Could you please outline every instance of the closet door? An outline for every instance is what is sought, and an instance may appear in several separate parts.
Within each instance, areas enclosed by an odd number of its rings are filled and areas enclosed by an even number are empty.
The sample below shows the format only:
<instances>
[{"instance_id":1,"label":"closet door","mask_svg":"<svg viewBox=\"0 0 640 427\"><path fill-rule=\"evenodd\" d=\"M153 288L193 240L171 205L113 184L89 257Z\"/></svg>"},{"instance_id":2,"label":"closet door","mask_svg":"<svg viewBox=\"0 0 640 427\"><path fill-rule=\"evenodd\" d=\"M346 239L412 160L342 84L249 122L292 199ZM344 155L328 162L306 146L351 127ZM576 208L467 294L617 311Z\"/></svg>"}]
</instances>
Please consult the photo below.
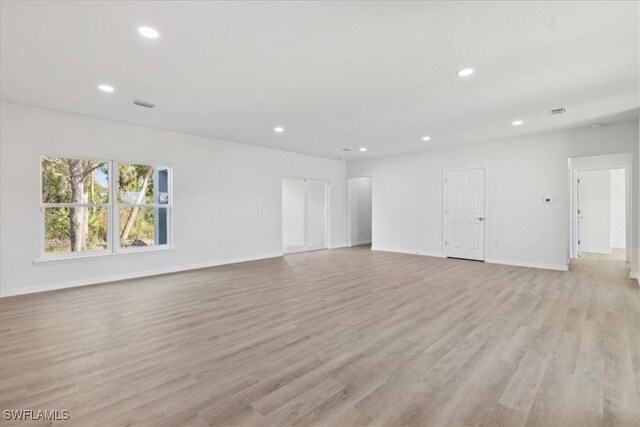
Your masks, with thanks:
<instances>
[{"instance_id":1,"label":"closet door","mask_svg":"<svg viewBox=\"0 0 640 427\"><path fill-rule=\"evenodd\" d=\"M328 186L326 181L305 180L306 192L306 250L311 250L326 249L328 245L327 231L328 227Z\"/></svg>"},{"instance_id":2,"label":"closet door","mask_svg":"<svg viewBox=\"0 0 640 427\"><path fill-rule=\"evenodd\" d=\"M283 253L290 253L305 251L305 182L303 179L289 178L283 178L282 191L282 229Z\"/></svg>"}]
</instances>

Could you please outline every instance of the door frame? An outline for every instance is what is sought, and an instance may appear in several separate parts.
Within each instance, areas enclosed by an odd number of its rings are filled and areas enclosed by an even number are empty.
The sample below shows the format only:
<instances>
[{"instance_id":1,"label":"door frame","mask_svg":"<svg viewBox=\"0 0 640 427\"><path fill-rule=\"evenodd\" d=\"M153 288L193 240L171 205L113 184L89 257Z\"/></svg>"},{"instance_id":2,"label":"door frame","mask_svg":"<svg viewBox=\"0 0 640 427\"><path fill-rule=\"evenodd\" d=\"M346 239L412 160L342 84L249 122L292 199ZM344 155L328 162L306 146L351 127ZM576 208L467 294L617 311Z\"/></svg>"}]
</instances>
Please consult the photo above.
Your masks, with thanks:
<instances>
[{"instance_id":1,"label":"door frame","mask_svg":"<svg viewBox=\"0 0 640 427\"><path fill-rule=\"evenodd\" d=\"M569 158L569 179L571 200L570 204L569 221L569 258L578 258L580 254L578 242L579 234L577 216L578 204L578 183L577 181L579 172L598 170L602 170L625 169L625 175L625 259L627 263L631 261L632 234L633 226L632 206L633 202L632 183L632 158L630 153L619 153L612 155L606 155L584 156ZM593 165L581 166L573 166L570 160L585 159L588 158L593 159Z\"/></svg>"},{"instance_id":2,"label":"door frame","mask_svg":"<svg viewBox=\"0 0 640 427\"><path fill-rule=\"evenodd\" d=\"M442 233L442 252L445 258L448 258L447 233L447 173L450 172L477 169L484 169L484 219L483 224L484 232L483 257L482 261L484 262L488 259L489 241L489 229L488 225L489 211L489 188L488 184L489 180L489 168L484 165L482 166L475 166L448 168L444 168L442 172L442 224L443 228Z\"/></svg>"},{"instance_id":3,"label":"door frame","mask_svg":"<svg viewBox=\"0 0 640 427\"><path fill-rule=\"evenodd\" d=\"M352 247L353 243L351 240L351 213L349 195L349 181L353 179L365 178L369 178L371 181L371 201L372 206L371 213L373 218L373 178L370 174L366 176L356 176L345 179L345 189L346 211L347 212L346 219L347 243L347 247ZM371 240L371 244L373 244L373 219L372 221Z\"/></svg>"},{"instance_id":4,"label":"door frame","mask_svg":"<svg viewBox=\"0 0 640 427\"><path fill-rule=\"evenodd\" d=\"M331 248L330 232L331 226L331 214L330 191L331 181L320 179L295 176L281 176L281 186L280 190L281 200L280 206L282 210L283 198L282 183L285 179L303 180L303 249L302 251L284 253L282 221L283 213L281 209L281 216L280 214L281 233L280 231L281 247L282 253L285 255L305 252L309 252L307 242L307 181L320 182L326 184L325 189L325 234L326 248L319 249L315 249L312 251L322 250Z\"/></svg>"}]
</instances>

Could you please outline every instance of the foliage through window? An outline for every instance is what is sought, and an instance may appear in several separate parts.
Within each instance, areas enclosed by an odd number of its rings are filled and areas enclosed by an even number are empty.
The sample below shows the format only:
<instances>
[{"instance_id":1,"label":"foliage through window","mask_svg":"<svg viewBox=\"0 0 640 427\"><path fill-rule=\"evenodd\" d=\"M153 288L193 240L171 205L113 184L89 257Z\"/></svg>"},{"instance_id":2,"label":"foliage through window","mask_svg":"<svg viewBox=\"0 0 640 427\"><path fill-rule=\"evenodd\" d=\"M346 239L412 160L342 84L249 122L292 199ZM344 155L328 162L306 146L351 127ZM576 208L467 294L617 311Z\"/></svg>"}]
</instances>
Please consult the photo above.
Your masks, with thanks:
<instances>
[{"instance_id":1,"label":"foliage through window","mask_svg":"<svg viewBox=\"0 0 640 427\"><path fill-rule=\"evenodd\" d=\"M146 165L119 163L118 168L119 185L118 192L119 231L120 247L135 247L167 244L168 194L168 169Z\"/></svg>"},{"instance_id":2,"label":"foliage through window","mask_svg":"<svg viewBox=\"0 0 640 427\"><path fill-rule=\"evenodd\" d=\"M169 244L169 219L170 211L169 188L169 168L164 167L97 160L51 157L41 157L41 184L42 254L46 256L64 256L85 253L108 252Z\"/></svg>"}]
</instances>

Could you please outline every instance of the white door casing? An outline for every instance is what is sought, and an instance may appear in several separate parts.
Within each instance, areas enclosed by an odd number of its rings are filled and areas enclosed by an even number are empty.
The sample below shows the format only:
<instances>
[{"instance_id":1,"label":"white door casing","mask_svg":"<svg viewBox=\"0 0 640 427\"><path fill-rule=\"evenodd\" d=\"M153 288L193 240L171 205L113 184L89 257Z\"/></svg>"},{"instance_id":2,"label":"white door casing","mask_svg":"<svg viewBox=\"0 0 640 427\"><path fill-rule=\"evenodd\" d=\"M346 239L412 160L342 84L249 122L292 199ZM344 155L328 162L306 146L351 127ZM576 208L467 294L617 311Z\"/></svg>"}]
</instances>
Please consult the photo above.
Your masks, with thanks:
<instances>
[{"instance_id":1,"label":"white door casing","mask_svg":"<svg viewBox=\"0 0 640 427\"><path fill-rule=\"evenodd\" d=\"M485 168L474 168L473 169L455 170L446 171L445 178L446 195L445 222L446 226L445 245L445 253L447 257L461 258L475 260L485 260Z\"/></svg>"}]
</instances>

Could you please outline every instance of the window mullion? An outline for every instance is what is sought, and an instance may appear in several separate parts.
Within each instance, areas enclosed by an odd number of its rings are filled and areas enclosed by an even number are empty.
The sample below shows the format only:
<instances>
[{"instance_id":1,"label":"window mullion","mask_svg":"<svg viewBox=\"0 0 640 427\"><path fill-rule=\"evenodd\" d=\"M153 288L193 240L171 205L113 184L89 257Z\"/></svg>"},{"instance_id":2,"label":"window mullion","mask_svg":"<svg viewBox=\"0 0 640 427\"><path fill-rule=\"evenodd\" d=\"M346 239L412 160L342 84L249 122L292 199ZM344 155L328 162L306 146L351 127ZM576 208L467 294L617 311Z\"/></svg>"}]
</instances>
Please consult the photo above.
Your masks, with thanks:
<instances>
[{"instance_id":1,"label":"window mullion","mask_svg":"<svg viewBox=\"0 0 640 427\"><path fill-rule=\"evenodd\" d=\"M112 252L114 253L120 251L119 226L119 215L120 215L118 199L119 179L119 164L116 160L111 163L113 176L111 193L112 217L112 229L110 235L112 242Z\"/></svg>"}]
</instances>

